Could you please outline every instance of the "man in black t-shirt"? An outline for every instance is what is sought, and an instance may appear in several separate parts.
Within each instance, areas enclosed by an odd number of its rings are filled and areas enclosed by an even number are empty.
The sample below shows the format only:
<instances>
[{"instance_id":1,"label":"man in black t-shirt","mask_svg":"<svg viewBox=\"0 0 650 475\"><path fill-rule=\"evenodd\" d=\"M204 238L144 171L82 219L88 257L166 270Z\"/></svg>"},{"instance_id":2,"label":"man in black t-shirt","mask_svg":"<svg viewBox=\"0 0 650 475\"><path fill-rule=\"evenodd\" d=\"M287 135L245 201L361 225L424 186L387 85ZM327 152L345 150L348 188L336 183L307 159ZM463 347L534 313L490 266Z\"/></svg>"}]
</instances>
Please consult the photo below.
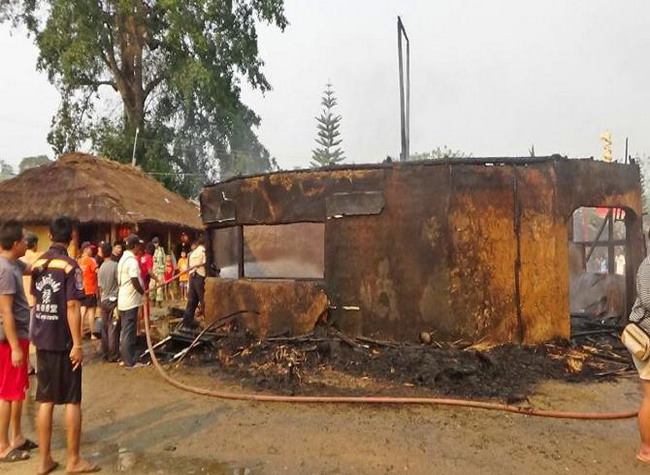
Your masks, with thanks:
<instances>
[{"instance_id":1,"label":"man in black t-shirt","mask_svg":"<svg viewBox=\"0 0 650 475\"><path fill-rule=\"evenodd\" d=\"M39 473L49 473L59 465L52 459L51 450L52 420L54 405L65 404L68 447L67 472L72 473L98 471L99 467L80 458L81 412L81 390L83 353L81 327L80 300L84 298L84 290L82 272L75 260L68 256L67 249L72 237L73 222L67 217L54 218L50 225L50 238L53 244L33 265L32 276L32 293L35 298L35 305L32 340L37 350L37 385L36 400L41 402L37 422L41 457Z\"/></svg>"}]
</instances>

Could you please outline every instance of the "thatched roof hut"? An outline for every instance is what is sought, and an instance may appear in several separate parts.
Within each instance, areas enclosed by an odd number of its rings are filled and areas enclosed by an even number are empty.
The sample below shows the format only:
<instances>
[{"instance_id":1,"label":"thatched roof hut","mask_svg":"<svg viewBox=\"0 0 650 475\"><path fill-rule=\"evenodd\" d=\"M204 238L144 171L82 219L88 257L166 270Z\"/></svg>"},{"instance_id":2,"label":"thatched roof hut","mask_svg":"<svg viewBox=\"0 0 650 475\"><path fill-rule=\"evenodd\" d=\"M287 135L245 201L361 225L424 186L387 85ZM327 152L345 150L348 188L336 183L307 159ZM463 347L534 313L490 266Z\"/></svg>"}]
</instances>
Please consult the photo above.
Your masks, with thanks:
<instances>
[{"instance_id":1,"label":"thatched roof hut","mask_svg":"<svg viewBox=\"0 0 650 475\"><path fill-rule=\"evenodd\" d=\"M14 178L0 183L0 219L18 219L31 228L47 225L55 215L68 215L78 223L78 241L112 239L130 230L137 231L145 237L157 235L171 244L172 238L184 232L194 233L202 228L198 207L181 196L170 191L157 181L136 168L101 157L79 153L63 155L53 163L27 170Z\"/></svg>"}]
</instances>

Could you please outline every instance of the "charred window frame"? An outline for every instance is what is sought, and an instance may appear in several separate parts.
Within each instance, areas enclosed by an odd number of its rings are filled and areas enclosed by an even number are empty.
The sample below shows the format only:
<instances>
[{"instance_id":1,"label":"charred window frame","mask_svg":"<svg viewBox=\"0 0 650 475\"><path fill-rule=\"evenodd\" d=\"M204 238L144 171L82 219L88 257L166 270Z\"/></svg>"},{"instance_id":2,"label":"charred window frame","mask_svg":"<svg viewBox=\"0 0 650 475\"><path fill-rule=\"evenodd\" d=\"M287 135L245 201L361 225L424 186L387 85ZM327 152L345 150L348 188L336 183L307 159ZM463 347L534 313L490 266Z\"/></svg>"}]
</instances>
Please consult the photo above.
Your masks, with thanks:
<instances>
[{"instance_id":1,"label":"charred window frame","mask_svg":"<svg viewBox=\"0 0 650 475\"><path fill-rule=\"evenodd\" d=\"M229 278L234 279L243 277L242 254L242 226L238 225L234 226L214 228L209 230L209 259L219 270L219 276L223 278Z\"/></svg>"},{"instance_id":2,"label":"charred window frame","mask_svg":"<svg viewBox=\"0 0 650 475\"><path fill-rule=\"evenodd\" d=\"M383 193L379 191L333 193L325 199L325 221L300 221L278 224L236 224L235 203L225 197L216 203L202 203L204 211L204 222L209 226L209 258L220 270L220 277L227 278L315 280L323 280L325 276L325 229L327 220L342 218L348 216L365 216L382 214L385 206Z\"/></svg>"},{"instance_id":3,"label":"charred window frame","mask_svg":"<svg viewBox=\"0 0 650 475\"><path fill-rule=\"evenodd\" d=\"M268 225L239 225L213 228L209 230L210 248L210 259L220 270L219 276L223 278L323 280L324 276L325 247L324 243L325 223L297 222L293 223Z\"/></svg>"}]
</instances>

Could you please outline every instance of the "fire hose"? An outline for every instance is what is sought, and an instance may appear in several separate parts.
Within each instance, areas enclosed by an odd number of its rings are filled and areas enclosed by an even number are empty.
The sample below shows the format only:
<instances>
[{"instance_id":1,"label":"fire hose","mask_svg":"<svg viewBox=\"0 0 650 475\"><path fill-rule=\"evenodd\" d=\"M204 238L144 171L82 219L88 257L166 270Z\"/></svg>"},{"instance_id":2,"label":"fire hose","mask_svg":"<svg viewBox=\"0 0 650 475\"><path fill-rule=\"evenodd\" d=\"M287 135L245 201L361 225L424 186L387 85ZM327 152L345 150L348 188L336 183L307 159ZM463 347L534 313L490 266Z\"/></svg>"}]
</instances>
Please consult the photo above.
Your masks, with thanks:
<instances>
[{"instance_id":1,"label":"fire hose","mask_svg":"<svg viewBox=\"0 0 650 475\"><path fill-rule=\"evenodd\" d=\"M211 390L190 385L181 382L173 378L167 373L158 360L153 349L149 315L145 313L145 332L148 351L154 366L162 378L171 385L181 390L196 394L220 399L231 400L283 403L301 403L314 404L318 403L335 404L358 404L429 405L450 406L509 412L523 415L553 418L584 420L610 420L627 419L637 417L639 411L605 412L590 412L546 410L507 404L470 400L446 398L426 397L363 396L287 396L233 392L218 390ZM169 279L146 290L145 294L167 285L180 277L180 273ZM200 266L196 266L185 271L188 272Z\"/></svg>"}]
</instances>

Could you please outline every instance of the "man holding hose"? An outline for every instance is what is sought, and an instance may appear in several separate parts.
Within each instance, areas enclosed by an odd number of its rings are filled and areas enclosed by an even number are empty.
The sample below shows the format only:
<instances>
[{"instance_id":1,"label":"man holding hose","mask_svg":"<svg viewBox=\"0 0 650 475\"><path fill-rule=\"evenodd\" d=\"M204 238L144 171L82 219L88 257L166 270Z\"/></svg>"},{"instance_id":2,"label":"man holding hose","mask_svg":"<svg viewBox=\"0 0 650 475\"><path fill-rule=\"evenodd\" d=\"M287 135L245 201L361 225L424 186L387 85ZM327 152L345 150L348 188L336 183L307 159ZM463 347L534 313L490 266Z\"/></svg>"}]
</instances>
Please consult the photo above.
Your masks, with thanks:
<instances>
[{"instance_id":1,"label":"man holding hose","mask_svg":"<svg viewBox=\"0 0 650 475\"><path fill-rule=\"evenodd\" d=\"M206 270L206 251L204 245L204 239L202 235L192 244L192 251L189 257L190 278L189 280L188 299L182 323L182 328L189 330L194 330L199 326L195 318L196 309L200 306L203 310L204 301Z\"/></svg>"}]
</instances>

